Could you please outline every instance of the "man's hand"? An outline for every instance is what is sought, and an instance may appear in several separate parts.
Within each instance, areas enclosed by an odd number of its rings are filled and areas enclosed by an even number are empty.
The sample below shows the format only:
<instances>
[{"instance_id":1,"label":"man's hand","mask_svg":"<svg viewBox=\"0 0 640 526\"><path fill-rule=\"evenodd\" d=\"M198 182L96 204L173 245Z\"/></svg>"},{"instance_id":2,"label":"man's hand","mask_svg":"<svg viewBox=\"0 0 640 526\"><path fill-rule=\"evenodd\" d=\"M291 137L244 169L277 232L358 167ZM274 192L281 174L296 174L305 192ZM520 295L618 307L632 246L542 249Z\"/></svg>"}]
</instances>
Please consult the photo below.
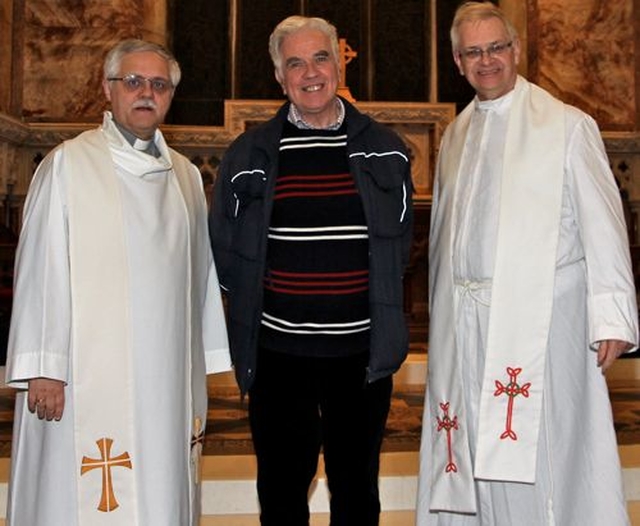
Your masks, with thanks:
<instances>
[{"instance_id":1,"label":"man's hand","mask_svg":"<svg viewBox=\"0 0 640 526\"><path fill-rule=\"evenodd\" d=\"M47 421L55 420L59 422L63 413L65 400L64 397L64 382L57 380L46 378L35 378L28 381L28 408L30 412L36 413L39 419L46 418Z\"/></svg>"},{"instance_id":2,"label":"man's hand","mask_svg":"<svg viewBox=\"0 0 640 526\"><path fill-rule=\"evenodd\" d=\"M633 347L631 343L618 340L604 340L599 343L597 354L597 363L603 373L612 365L619 356Z\"/></svg>"}]
</instances>

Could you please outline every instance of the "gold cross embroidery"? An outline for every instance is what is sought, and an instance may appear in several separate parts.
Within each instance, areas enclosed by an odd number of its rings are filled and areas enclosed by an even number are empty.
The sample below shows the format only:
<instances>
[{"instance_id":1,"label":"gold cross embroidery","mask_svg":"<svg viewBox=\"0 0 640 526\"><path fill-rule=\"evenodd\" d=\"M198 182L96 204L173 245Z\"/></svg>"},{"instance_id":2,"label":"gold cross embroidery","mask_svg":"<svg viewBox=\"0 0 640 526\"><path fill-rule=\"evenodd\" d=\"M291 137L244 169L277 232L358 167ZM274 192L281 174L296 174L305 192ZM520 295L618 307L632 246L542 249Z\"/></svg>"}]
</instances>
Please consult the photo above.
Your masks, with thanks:
<instances>
[{"instance_id":1,"label":"gold cross embroidery","mask_svg":"<svg viewBox=\"0 0 640 526\"><path fill-rule=\"evenodd\" d=\"M119 505L115 497L112 481L111 468L118 466L132 469L132 464L128 452L125 452L116 457L111 457L110 454L113 440L109 438L100 438L96 443L101 455L99 459L90 458L86 456L83 457L81 467L81 476L87 472L99 468L102 470L102 488L101 499L97 509L103 512L109 512L115 510Z\"/></svg>"},{"instance_id":2,"label":"gold cross embroidery","mask_svg":"<svg viewBox=\"0 0 640 526\"><path fill-rule=\"evenodd\" d=\"M194 428L193 435L191 439L191 452L193 475L195 484L200 484L200 459L205 437L201 418L196 416L194 423Z\"/></svg>"}]
</instances>

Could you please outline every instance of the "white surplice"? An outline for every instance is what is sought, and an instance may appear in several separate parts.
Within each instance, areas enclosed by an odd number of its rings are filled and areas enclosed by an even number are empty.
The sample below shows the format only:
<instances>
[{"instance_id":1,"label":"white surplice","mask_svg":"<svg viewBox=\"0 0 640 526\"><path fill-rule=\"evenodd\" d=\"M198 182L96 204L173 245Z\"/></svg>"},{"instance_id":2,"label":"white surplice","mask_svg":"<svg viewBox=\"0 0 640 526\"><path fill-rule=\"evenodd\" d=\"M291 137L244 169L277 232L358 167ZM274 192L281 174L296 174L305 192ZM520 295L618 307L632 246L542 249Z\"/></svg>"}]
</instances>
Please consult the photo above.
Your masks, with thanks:
<instances>
[{"instance_id":1,"label":"white surplice","mask_svg":"<svg viewBox=\"0 0 640 526\"><path fill-rule=\"evenodd\" d=\"M619 196L595 121L577 109L561 104L559 119L564 119L562 143L564 159L562 165L559 209L551 308L533 310L531 319L550 320L538 330L547 344L532 347L526 326L529 297L512 298L512 318L504 307L497 322L491 307L498 274L504 274L504 265L522 272L522 282L530 279L532 273L522 255L500 245L501 233L513 223L519 224L524 241L528 236L526 203L506 212L500 196L511 191L509 150L540 148L535 136L525 137L515 130L513 104L523 104L523 95L532 96L534 111L550 102L540 89L519 78L514 91L495 101L474 101L445 133L434 191L430 257L431 305L428 390L425 405L417 516L419 526L434 525L622 525L627 523L619 463L606 384L597 364L594 349L600 340L612 338L637 343L637 314L625 227ZM489 330L511 338L514 357L524 346L541 367L543 381L527 385L527 378L517 378L510 386L521 390L510 407L499 395L514 377L487 377L487 343L494 342ZM532 429L536 438L529 454L520 454L508 463L489 453L479 462L478 446L486 416L481 419L483 394L496 400L493 410L505 433L512 430L517 439L495 437L495 448L510 446ZM552 146L527 168L527 177L536 179L556 149ZM523 416L534 387L542 394L539 418ZM540 206L538 212L543 221L554 214L554 206ZM533 457L533 481L523 469ZM449 287L448 294L440 294L439 287ZM508 353L509 346L503 343L502 356ZM532 229L544 233L533 220Z\"/></svg>"},{"instance_id":2,"label":"white surplice","mask_svg":"<svg viewBox=\"0 0 640 526\"><path fill-rule=\"evenodd\" d=\"M28 412L24 390L17 394L7 523L16 526L150 525L196 525L199 517L198 455L206 418L206 374L231 368L219 286L208 239L206 205L199 172L188 160L169 148L158 130L154 139L161 153L159 159L133 149L116 128L108 112L101 128L87 132L53 150L39 166L29 190L17 256L15 294L7 366L7 382L20 388L28 378L47 377L65 381L65 411L60 422L46 422Z\"/></svg>"}]
</instances>

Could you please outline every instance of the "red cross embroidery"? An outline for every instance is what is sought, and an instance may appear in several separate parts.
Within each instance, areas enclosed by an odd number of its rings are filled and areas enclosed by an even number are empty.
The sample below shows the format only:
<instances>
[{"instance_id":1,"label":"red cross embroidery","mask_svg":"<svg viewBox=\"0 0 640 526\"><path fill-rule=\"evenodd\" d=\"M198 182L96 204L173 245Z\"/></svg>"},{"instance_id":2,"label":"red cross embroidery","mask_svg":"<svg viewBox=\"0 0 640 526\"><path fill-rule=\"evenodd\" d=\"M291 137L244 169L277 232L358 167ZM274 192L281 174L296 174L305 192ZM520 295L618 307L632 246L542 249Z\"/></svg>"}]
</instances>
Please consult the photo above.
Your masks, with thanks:
<instances>
[{"instance_id":1,"label":"red cross embroidery","mask_svg":"<svg viewBox=\"0 0 640 526\"><path fill-rule=\"evenodd\" d=\"M446 473L457 472L457 466L454 461L452 446L452 430L457 430L459 427L456 415L452 420L448 413L450 402L445 403L440 403L439 405L443 412L442 420L440 417L436 417L438 425L437 430L438 432L445 430L447 439L448 461L445 471Z\"/></svg>"},{"instance_id":2,"label":"red cross embroidery","mask_svg":"<svg viewBox=\"0 0 640 526\"><path fill-rule=\"evenodd\" d=\"M512 427L512 423L514 407L514 399L519 395L529 398L529 388L532 384L529 382L521 386L517 382L517 378L523 368L517 368L507 367L506 370L510 377L509 383L505 386L498 380L495 381L496 389L494 393L495 397L505 394L508 396L508 402L505 431L500 436L501 439L509 438L513 440L518 440L517 435Z\"/></svg>"}]
</instances>

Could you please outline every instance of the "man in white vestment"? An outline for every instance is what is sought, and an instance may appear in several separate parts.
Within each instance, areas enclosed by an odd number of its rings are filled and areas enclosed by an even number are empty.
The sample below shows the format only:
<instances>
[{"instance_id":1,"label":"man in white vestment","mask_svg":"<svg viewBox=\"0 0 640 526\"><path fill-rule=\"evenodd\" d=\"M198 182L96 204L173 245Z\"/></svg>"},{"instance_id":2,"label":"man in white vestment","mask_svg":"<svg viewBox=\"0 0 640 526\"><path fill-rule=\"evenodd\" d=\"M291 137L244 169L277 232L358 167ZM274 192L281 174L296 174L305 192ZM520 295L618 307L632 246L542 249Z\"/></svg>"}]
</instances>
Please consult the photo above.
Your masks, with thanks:
<instances>
[{"instance_id":1,"label":"man in white vestment","mask_svg":"<svg viewBox=\"0 0 640 526\"><path fill-rule=\"evenodd\" d=\"M102 125L60 145L43 160L33 179L27 197L16 265L15 295L6 370L7 382L17 389L7 521L10 526L197 526L199 515L198 463L207 415L206 373L230 370L230 358L217 276L209 243L206 205L200 174L188 160L167 146L158 126L163 121L180 78L180 68L174 57L159 45L129 39L115 46L105 59L103 89L113 111L105 113Z\"/></svg>"},{"instance_id":2,"label":"man in white vestment","mask_svg":"<svg viewBox=\"0 0 640 526\"><path fill-rule=\"evenodd\" d=\"M629 524L622 488L620 465L604 373L621 354L638 345L637 311L625 224L619 195L595 120L516 74L521 50L518 34L499 8L490 2L468 2L459 7L450 32L455 63L476 91L476 97L448 128L443 138L434 188L430 243L430 316L429 372L423 424L417 515L417 525L543 526L616 526Z\"/></svg>"}]
</instances>

